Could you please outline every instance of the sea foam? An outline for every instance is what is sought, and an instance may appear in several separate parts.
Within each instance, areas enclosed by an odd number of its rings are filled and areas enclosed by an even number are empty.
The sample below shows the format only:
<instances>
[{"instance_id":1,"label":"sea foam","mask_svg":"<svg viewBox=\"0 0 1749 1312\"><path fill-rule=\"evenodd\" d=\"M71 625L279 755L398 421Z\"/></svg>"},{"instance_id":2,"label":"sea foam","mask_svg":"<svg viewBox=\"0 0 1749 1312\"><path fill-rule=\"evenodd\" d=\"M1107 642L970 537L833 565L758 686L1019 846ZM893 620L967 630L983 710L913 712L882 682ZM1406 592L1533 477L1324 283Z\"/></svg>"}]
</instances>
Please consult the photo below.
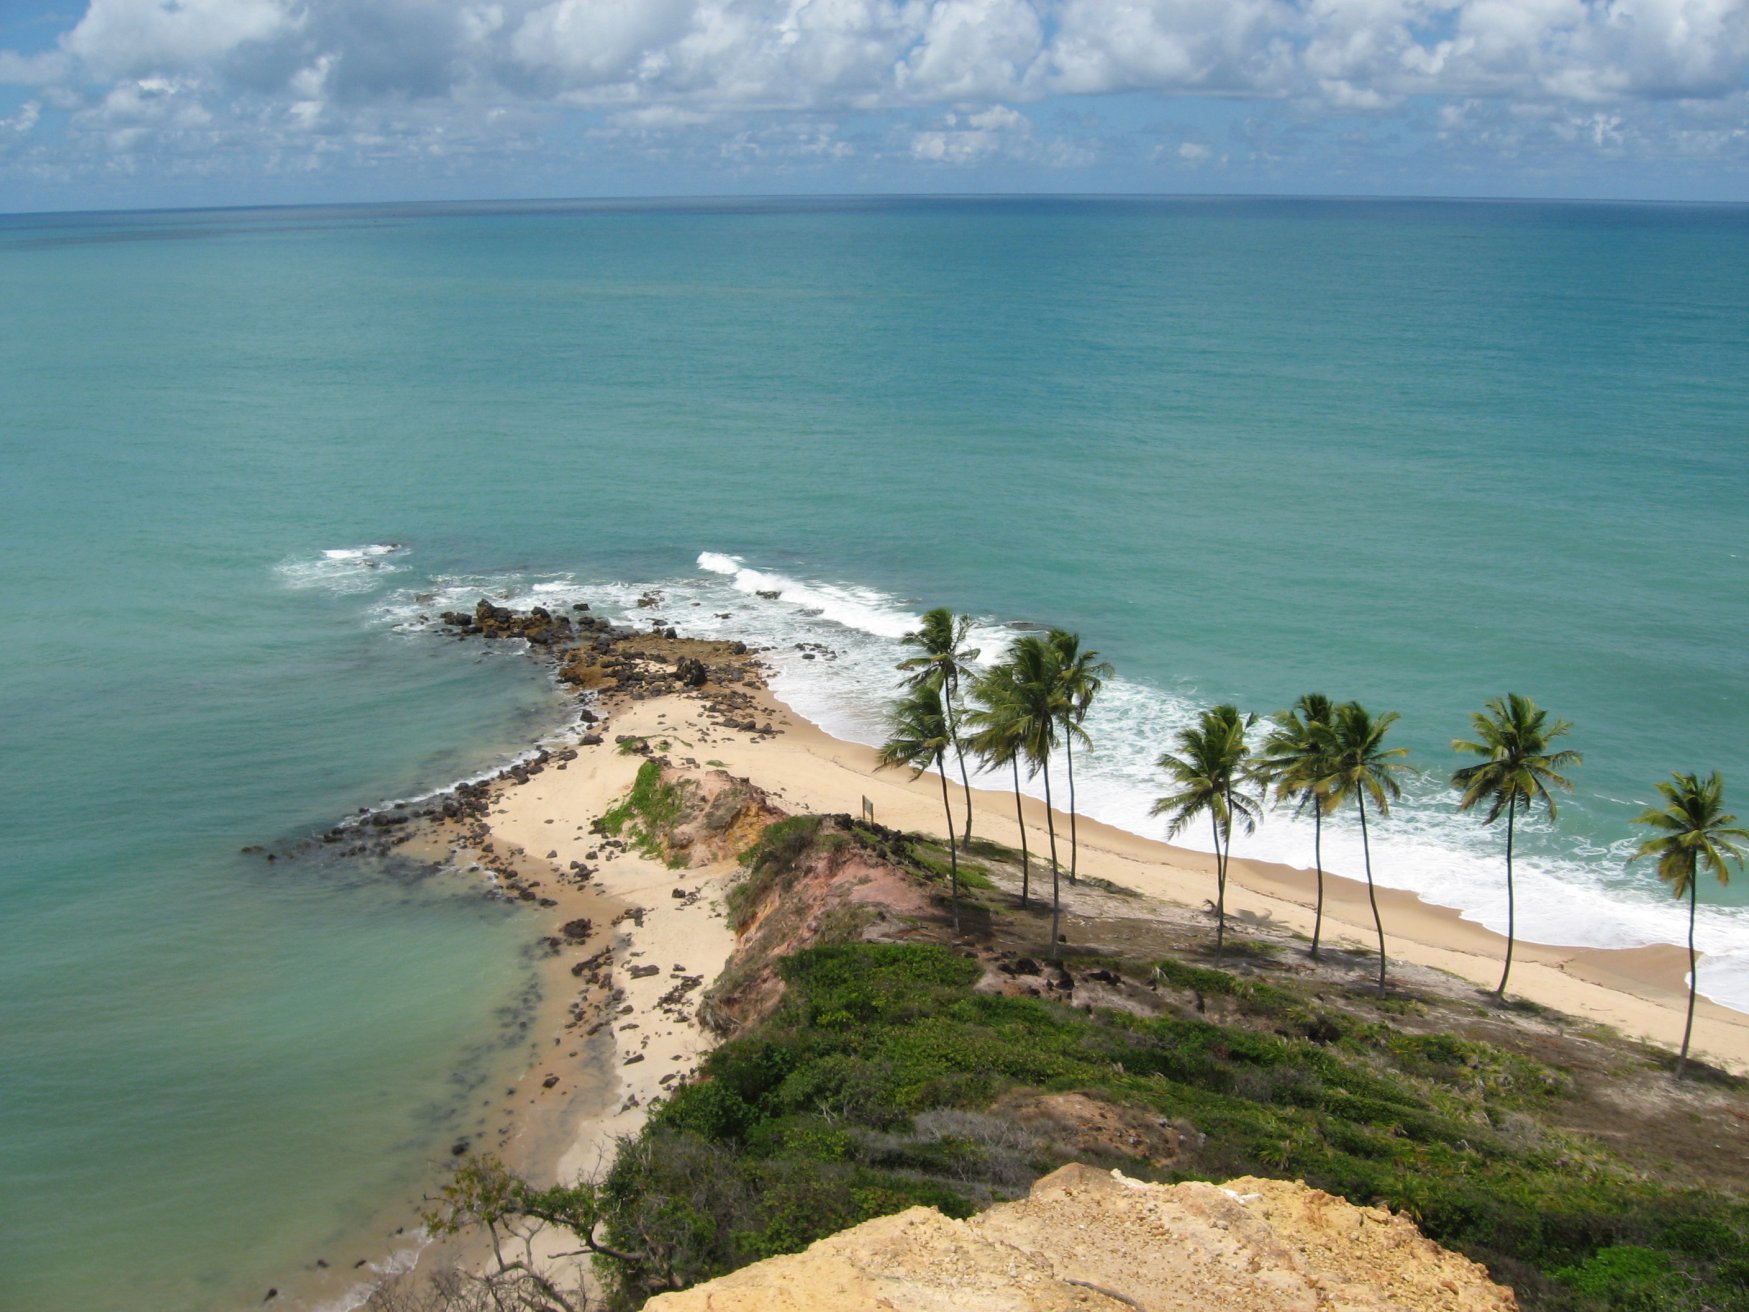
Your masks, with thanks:
<instances>
[{"instance_id":1,"label":"sea foam","mask_svg":"<svg viewBox=\"0 0 1749 1312\"><path fill-rule=\"evenodd\" d=\"M593 613L640 629L658 618L689 637L741 639L758 649L771 670L772 689L802 716L838 737L876 746L900 678L896 666L909 652L901 639L917 628L921 615L901 598L867 586L757 567L728 552L703 551L693 575L661 580L608 580L572 574L442 576L424 593L397 592L379 603L382 618L415 629L441 609L470 608L481 595L513 607L589 602ZM1656 883L1623 873L1629 849L1521 820L1515 931L1524 941L1578 946L1625 947L1686 942L1687 907L1663 895ZM1372 817L1369 836L1374 877L1381 886L1407 890L1500 933L1506 928L1502 832L1458 812L1443 778L1411 774L1388 818ZM1166 838L1165 821L1149 813L1166 786L1156 760L1204 705L1191 685L1167 688L1119 675L1109 681L1085 724L1096 750L1076 753L1076 800L1081 814L1143 836ZM1700 973L1701 993L1724 1005L1749 1012L1749 908L1703 905L1697 920L1696 942L1707 956ZM1270 805L1254 834L1234 836L1233 855L1310 869L1313 824L1290 804ZM1364 875L1358 820L1345 811L1323 821L1323 859L1327 870L1356 879ZM978 667L996 663L1018 632L1035 627L1025 618L976 617L968 642L980 649ZM1208 826L1199 822L1172 836L1172 842L1204 852L1213 848ZM998 790L1012 786L1010 774L972 771L974 782ZM1051 767L1054 799L1066 806L1064 763L1060 756ZM1042 798L1042 779L1023 781L1023 791Z\"/></svg>"},{"instance_id":2,"label":"sea foam","mask_svg":"<svg viewBox=\"0 0 1749 1312\"><path fill-rule=\"evenodd\" d=\"M407 550L402 544L392 543L327 549L312 557L289 557L275 566L275 572L286 586L299 589L321 588L339 594L365 593L382 586L388 576L403 572L406 566L394 559Z\"/></svg>"}]
</instances>

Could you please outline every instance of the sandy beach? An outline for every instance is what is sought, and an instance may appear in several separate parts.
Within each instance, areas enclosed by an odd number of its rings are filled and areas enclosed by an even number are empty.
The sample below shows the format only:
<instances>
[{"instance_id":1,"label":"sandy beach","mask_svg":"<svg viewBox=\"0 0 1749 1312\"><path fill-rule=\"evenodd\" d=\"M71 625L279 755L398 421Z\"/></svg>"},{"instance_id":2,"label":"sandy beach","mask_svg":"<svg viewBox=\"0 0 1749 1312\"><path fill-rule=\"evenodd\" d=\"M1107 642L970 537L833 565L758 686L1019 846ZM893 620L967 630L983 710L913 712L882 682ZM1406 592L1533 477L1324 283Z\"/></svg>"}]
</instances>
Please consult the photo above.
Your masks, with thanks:
<instances>
[{"instance_id":1,"label":"sandy beach","mask_svg":"<svg viewBox=\"0 0 1749 1312\"><path fill-rule=\"evenodd\" d=\"M637 1131L651 1103L692 1070L713 1039L697 1020L696 999L721 970L735 945L721 908L721 893L738 866L732 859L684 870L605 845L590 824L628 791L644 756L618 748L616 739L639 739L678 764L721 768L754 781L790 812L858 812L866 797L883 825L939 833L942 826L940 780L899 770L877 771L875 751L822 733L763 689L753 718L770 733L723 725L696 695L608 696L597 705L603 741L499 794L487 819L495 846L527 869L547 869L543 893L556 886L555 924L607 908L614 922L559 954L553 976L566 1004L554 1010L553 1061L531 1065L517 1092L526 1115L502 1140L508 1157L557 1180L591 1174L610 1161L614 1140ZM1671 945L1612 951L1519 943L1511 995L1667 1048L1679 1041L1685 1004L1685 952ZM1474 983L1479 1004L1498 979L1504 938L1407 893L1379 890L1391 963L1432 968ZM1200 908L1214 895L1213 857L1081 819L1080 872L1180 907ZM1310 936L1314 885L1310 872L1234 858L1226 903L1239 929L1270 927ZM1749 1072L1749 1017L1700 1000L1695 1021L1694 1055L1736 1072ZM1325 944L1370 951L1375 942L1364 883L1326 873ZM1010 845L1019 840L1012 793L974 790L976 833ZM1029 798L1024 802L1028 844L1036 855L1047 845L1043 805ZM559 878L576 861L593 873L575 889ZM1066 862L1067 816L1058 814L1058 847ZM1356 961L1356 980L1369 976L1370 962Z\"/></svg>"}]
</instances>

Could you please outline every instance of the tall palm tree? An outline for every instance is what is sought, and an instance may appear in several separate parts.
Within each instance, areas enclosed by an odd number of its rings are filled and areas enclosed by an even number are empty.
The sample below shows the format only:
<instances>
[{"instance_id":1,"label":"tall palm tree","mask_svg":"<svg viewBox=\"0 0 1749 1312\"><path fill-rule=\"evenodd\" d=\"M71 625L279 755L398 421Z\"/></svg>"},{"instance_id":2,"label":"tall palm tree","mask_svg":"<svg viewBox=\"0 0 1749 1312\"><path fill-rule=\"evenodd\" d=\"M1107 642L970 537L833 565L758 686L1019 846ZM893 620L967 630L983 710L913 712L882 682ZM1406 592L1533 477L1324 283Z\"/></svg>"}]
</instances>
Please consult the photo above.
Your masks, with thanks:
<instances>
[{"instance_id":1,"label":"tall palm tree","mask_svg":"<svg viewBox=\"0 0 1749 1312\"><path fill-rule=\"evenodd\" d=\"M1687 1018L1676 1070L1679 1079L1685 1072L1695 1008L1697 960L1694 939L1698 874L1703 869L1715 874L1721 886L1729 883L1729 861L1741 867L1745 856L1736 842L1749 840L1749 831L1735 824L1737 816L1723 812L1722 778L1716 770L1703 782L1694 774L1673 774L1671 781L1656 784L1665 801L1664 808L1649 808L1634 821L1658 831L1639 846L1631 860L1655 855L1658 878L1671 885L1673 896L1689 898L1689 999Z\"/></svg>"},{"instance_id":2,"label":"tall palm tree","mask_svg":"<svg viewBox=\"0 0 1749 1312\"><path fill-rule=\"evenodd\" d=\"M1400 717L1392 711L1375 718L1359 703L1350 701L1337 706L1323 733L1330 769L1320 788L1333 810L1353 797L1358 808L1363 842L1363 855L1370 902L1379 941L1379 992L1384 993L1386 981L1386 959L1385 942L1370 862L1370 847L1367 824L1367 801L1370 797L1379 815L1388 815L1389 802L1401 795L1395 776L1405 768L1399 759L1407 755L1407 748L1386 749L1381 745L1386 731Z\"/></svg>"},{"instance_id":3,"label":"tall palm tree","mask_svg":"<svg viewBox=\"0 0 1749 1312\"><path fill-rule=\"evenodd\" d=\"M1030 859L1022 803L1020 764L1024 756L1028 721L1023 693L1017 686L1015 669L1010 655L996 666L974 679L969 690L974 706L965 713L963 722L973 730L965 743L988 767L997 768L1006 765L1011 768L1023 864L1021 903L1023 909L1029 906L1030 888ZM1036 766L1029 765L1029 773L1036 772Z\"/></svg>"},{"instance_id":4,"label":"tall palm tree","mask_svg":"<svg viewBox=\"0 0 1749 1312\"><path fill-rule=\"evenodd\" d=\"M1016 712L1020 720L1018 731L1020 750L1030 765L1043 776L1052 883L1052 916L1050 936L1050 955L1052 960L1060 959L1060 867L1056 840L1049 764L1063 715L1057 650L1041 637L1033 633L1016 640L1009 653Z\"/></svg>"},{"instance_id":5,"label":"tall palm tree","mask_svg":"<svg viewBox=\"0 0 1749 1312\"><path fill-rule=\"evenodd\" d=\"M1294 708L1278 716L1279 724L1266 739L1261 760L1261 775L1273 783L1278 800L1295 799L1297 811L1311 810L1314 820L1314 855L1317 889L1315 916L1310 955L1314 960L1320 956L1321 923L1324 904L1324 875L1321 862L1321 821L1329 801L1319 791L1330 770L1327 729L1332 717L1332 705L1328 697L1318 692L1301 695Z\"/></svg>"},{"instance_id":6,"label":"tall palm tree","mask_svg":"<svg viewBox=\"0 0 1749 1312\"><path fill-rule=\"evenodd\" d=\"M947 607L937 607L925 613L917 630L905 634L900 640L903 645L919 649L919 654L901 661L897 668L910 674L904 685L914 689L932 681L940 687L952 748L958 762L966 797L964 840L969 843L972 836L972 800L954 702L961 677L970 674L970 665L980 654L978 649L965 647L971 624L970 616L955 616Z\"/></svg>"},{"instance_id":7,"label":"tall palm tree","mask_svg":"<svg viewBox=\"0 0 1749 1312\"><path fill-rule=\"evenodd\" d=\"M954 931L959 932L958 876L954 824L945 769L945 755L954 740L939 684L926 682L898 701L889 713L889 737L879 750L878 768L907 765L915 779L933 765L941 777L947 837L950 855L951 901Z\"/></svg>"},{"instance_id":8,"label":"tall palm tree","mask_svg":"<svg viewBox=\"0 0 1749 1312\"><path fill-rule=\"evenodd\" d=\"M1482 822L1492 825L1503 813L1507 818L1506 875L1508 898L1508 929L1504 968L1494 996L1503 1001L1512 964L1515 933L1515 898L1513 868L1515 817L1520 808L1528 812L1540 802L1552 820L1558 812L1549 786L1572 790L1573 784L1558 771L1583 763L1581 754L1572 750L1550 751L1551 742L1569 732L1572 724L1564 720L1548 721L1548 713L1530 699L1513 693L1486 702L1485 710L1472 715L1475 740L1453 739L1452 750L1481 756L1481 762L1454 771L1451 785L1460 791L1459 809L1467 812L1485 800L1488 806Z\"/></svg>"},{"instance_id":9,"label":"tall palm tree","mask_svg":"<svg viewBox=\"0 0 1749 1312\"><path fill-rule=\"evenodd\" d=\"M1092 742L1081 725L1092 702L1102 689L1104 681L1114 674L1114 666L1100 659L1098 651L1081 651L1079 634L1053 628L1046 638L1056 652L1063 705L1061 720L1065 748L1071 828L1071 859L1069 877L1072 885L1078 880L1078 834L1073 762L1074 743L1078 739L1091 750Z\"/></svg>"},{"instance_id":10,"label":"tall palm tree","mask_svg":"<svg viewBox=\"0 0 1749 1312\"><path fill-rule=\"evenodd\" d=\"M1208 813L1214 838L1217 869L1217 956L1224 948L1224 897L1233 821L1242 821L1248 834L1255 828L1258 812L1257 801L1243 790L1248 759L1244 733L1256 717L1242 715L1233 705L1223 704L1203 711L1196 725L1180 731L1176 738L1178 754L1167 752L1158 757L1157 766L1166 771L1177 790L1155 801L1150 814L1170 814L1168 837L1174 836L1199 814Z\"/></svg>"}]
</instances>

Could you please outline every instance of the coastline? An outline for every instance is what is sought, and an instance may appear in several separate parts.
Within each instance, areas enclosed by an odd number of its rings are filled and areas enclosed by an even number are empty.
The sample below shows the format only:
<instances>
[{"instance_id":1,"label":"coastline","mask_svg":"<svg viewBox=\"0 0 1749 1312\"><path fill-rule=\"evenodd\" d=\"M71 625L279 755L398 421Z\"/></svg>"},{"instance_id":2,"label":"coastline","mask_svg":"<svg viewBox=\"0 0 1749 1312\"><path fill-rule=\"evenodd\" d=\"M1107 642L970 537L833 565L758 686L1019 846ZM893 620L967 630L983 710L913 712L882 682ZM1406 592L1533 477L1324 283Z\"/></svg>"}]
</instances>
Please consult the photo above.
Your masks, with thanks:
<instances>
[{"instance_id":1,"label":"coastline","mask_svg":"<svg viewBox=\"0 0 1749 1312\"><path fill-rule=\"evenodd\" d=\"M629 791L640 767L651 755L748 779L789 813L858 813L866 797L883 826L939 834L943 822L939 779L877 768L874 748L830 736L772 694L751 655L743 657L729 715L715 701L724 688L630 690L597 683L577 741L480 785L471 815L439 821L430 835L459 867L474 862L510 896L541 903L540 932L550 951L542 976L546 991L530 1028L536 1053L494 1107L495 1132L477 1143L538 1183L567 1182L606 1169L618 1141L639 1132L653 1103L691 1074L717 1040L698 1019L698 1000L727 964L736 945L721 902L739 866L731 854L680 870L604 838L594 823ZM1680 1037L1687 997L1684 950L1668 945L1619 949L1560 947L1518 942L1509 996L1671 1051ZM1473 984L1478 1008L1499 977L1504 937L1405 891L1377 890L1394 982L1436 971ZM1078 821L1081 876L1136 891L1161 911L1212 925L1203 908L1213 894L1213 857L1083 818ZM1311 871L1233 857L1227 899L1231 929L1311 935L1314 888ZM1325 871L1324 968L1368 986L1377 958L1365 882ZM1697 1003L1693 1055L1736 1074L1749 1074L1749 1017L1701 999ZM973 789L975 833L1012 846L1019 841L1013 793ZM653 646L653 664L693 654L721 657L731 644L630 635L629 646ZM1025 796L1022 806L1037 881L1047 843L1044 803ZM426 1250L418 1269L483 1260L484 1251L453 1243ZM1076 891L1064 875L1065 930L1074 943ZM1058 847L1066 868L1068 816L1057 811ZM951 783L956 811L964 793Z\"/></svg>"}]
</instances>

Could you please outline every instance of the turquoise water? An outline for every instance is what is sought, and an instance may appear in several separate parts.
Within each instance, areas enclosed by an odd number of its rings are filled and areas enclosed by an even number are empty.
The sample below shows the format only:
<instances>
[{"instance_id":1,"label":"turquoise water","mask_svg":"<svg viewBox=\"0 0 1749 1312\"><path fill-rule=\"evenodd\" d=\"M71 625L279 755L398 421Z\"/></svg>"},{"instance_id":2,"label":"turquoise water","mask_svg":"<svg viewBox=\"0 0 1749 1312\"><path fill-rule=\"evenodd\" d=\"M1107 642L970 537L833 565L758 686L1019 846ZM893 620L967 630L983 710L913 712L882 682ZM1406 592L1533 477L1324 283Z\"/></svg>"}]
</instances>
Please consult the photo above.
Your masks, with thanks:
<instances>
[{"instance_id":1,"label":"turquoise water","mask_svg":"<svg viewBox=\"0 0 1749 1312\"><path fill-rule=\"evenodd\" d=\"M1152 759L1200 704L1228 698L1267 713L1312 687L1403 714L1397 734L1426 773L1379 833L1378 876L1500 923L1499 837L1450 812L1447 743L1487 697L1521 690L1571 720L1586 762L1558 822L1529 836L1520 930L1551 942L1673 941L1683 922L1647 870L1623 868L1635 814L1670 769L1719 770L1749 813L1742 642L1749 623L1743 511L1749 438L1749 211L1734 207L1373 202L988 200L292 210L0 219L0 510L8 527L0 756L9 858L0 874L0 1305L43 1309L242 1308L313 1263L387 1257L355 1229L420 1192L467 1114L530 986L529 922L481 900L464 880L338 860L264 863L240 847L290 844L364 804L433 787L502 759L555 721L543 680L515 658L437 640L419 618L482 593L618 607L655 585L676 625L773 644L780 692L837 733L873 737L898 636L927 604L971 611L992 654L1021 621L1069 625L1118 664L1081 783L1090 812L1151 834ZM1704 991L1749 1008L1749 878L1703 909ZM1237 850L1304 863L1305 833L1280 816ZM802 663L797 641L827 642L838 659Z\"/></svg>"}]
</instances>

